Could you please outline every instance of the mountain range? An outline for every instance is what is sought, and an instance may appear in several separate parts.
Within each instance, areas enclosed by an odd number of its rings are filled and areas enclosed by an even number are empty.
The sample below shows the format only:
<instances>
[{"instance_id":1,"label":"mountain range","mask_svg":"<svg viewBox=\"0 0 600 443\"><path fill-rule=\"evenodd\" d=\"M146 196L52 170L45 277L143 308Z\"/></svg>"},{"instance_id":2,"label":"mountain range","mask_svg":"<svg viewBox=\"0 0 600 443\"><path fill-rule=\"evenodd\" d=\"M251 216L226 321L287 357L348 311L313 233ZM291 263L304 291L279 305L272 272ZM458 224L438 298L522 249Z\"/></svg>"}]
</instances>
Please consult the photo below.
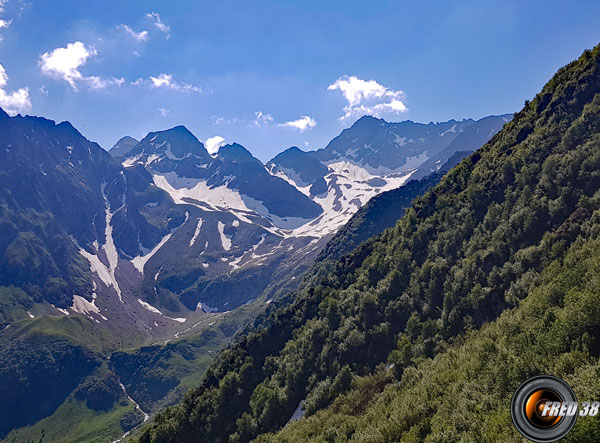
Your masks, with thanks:
<instances>
[{"instance_id":1,"label":"mountain range","mask_svg":"<svg viewBox=\"0 0 600 443\"><path fill-rule=\"evenodd\" d=\"M364 116L319 151L306 152L292 146L264 164L238 143L222 146L214 156L183 126L150 133L140 141L125 136L108 152L86 138L69 123L28 116L10 117L2 111L0 117L0 341L4 357L0 363L0 380L5 397L0 403L0 436L17 441L41 432L62 434L65 420L73 424L71 441L104 441L118 437L163 407L178 401L199 379L214 355L266 308L286 304L298 286L305 287L317 273L302 276L309 268L325 270L368 238L393 225L414 199L439 181L445 172L496 134L513 116L424 124L410 122L394 123ZM75 426L75 420L87 420L84 428ZM33 407L40 398L46 399L43 406Z\"/></svg>"},{"instance_id":2,"label":"mountain range","mask_svg":"<svg viewBox=\"0 0 600 443\"><path fill-rule=\"evenodd\" d=\"M184 318L201 305L205 312L230 310L260 296L271 282L270 274L280 279L300 274L333 233L375 194L398 187L414 175L427 175L458 152L468 153L477 147L481 140L470 133L492 135L508 120L507 116L424 125L407 122L396 124L364 116L321 151L307 152L291 147L264 165L239 144L224 145L213 158L200 141L183 126L149 134L139 142L130 137L121 139L108 154L97 145L88 141L69 124L31 117L8 117L5 113L0 121L6 147L2 153L3 175L3 204L0 284L18 287L27 294L21 317L68 310L102 321L110 321L110 310L133 312L143 308L153 315L163 308L175 318ZM402 151L409 145L405 157L394 156L392 170L376 163L389 152ZM105 305L102 315L94 302L99 294ZM437 161L422 172L418 166L438 157ZM364 142L370 135L380 148L374 149ZM447 150L452 143L462 148ZM455 143L465 136L465 144ZM406 141L398 142L404 132ZM366 150L377 157L367 157Z\"/></svg>"}]
</instances>

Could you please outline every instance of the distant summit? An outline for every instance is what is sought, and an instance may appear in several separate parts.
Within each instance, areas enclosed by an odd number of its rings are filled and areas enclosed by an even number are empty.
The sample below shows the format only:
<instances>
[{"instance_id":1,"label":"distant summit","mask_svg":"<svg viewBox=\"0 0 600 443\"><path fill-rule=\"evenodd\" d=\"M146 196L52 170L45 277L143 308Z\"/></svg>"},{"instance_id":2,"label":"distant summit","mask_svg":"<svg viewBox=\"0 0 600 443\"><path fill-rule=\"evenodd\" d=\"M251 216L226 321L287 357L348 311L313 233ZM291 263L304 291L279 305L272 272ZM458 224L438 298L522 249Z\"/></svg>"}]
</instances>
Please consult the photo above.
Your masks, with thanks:
<instances>
[{"instance_id":1,"label":"distant summit","mask_svg":"<svg viewBox=\"0 0 600 443\"><path fill-rule=\"evenodd\" d=\"M249 152L246 148L239 144L233 143L221 147L218 152L218 157L224 161L234 163L257 163L262 165L262 163Z\"/></svg>"},{"instance_id":2,"label":"distant summit","mask_svg":"<svg viewBox=\"0 0 600 443\"><path fill-rule=\"evenodd\" d=\"M127 155L139 142L138 140L134 138L129 136L125 136L120 139L109 151L112 156L116 158L121 158Z\"/></svg>"},{"instance_id":3,"label":"distant summit","mask_svg":"<svg viewBox=\"0 0 600 443\"><path fill-rule=\"evenodd\" d=\"M175 160L180 160L192 156L207 162L211 160L209 153L201 142L185 127L180 125L164 131L151 132L145 137L128 153L127 157L138 156L141 158L146 158L150 156L157 156L162 159Z\"/></svg>"},{"instance_id":4,"label":"distant summit","mask_svg":"<svg viewBox=\"0 0 600 443\"><path fill-rule=\"evenodd\" d=\"M327 192L327 184L324 178L329 173L329 168L316 158L314 152L305 152L294 146L289 148L276 156L272 160L267 163L267 168L272 174L285 176L292 179L297 186L302 187L310 186L310 195L319 195Z\"/></svg>"},{"instance_id":5,"label":"distant summit","mask_svg":"<svg viewBox=\"0 0 600 443\"><path fill-rule=\"evenodd\" d=\"M483 144L511 118L506 116L493 116L477 121L470 119L459 121L454 120L426 124L409 121L390 123L382 119L364 115L349 128L344 130L323 149L316 151L315 157L327 164L344 161L360 166L373 174L401 173L418 167L433 157L439 168L456 150L473 151ZM469 127L471 132L480 133L482 137L476 137L467 146L453 147L445 151L455 139L459 138ZM486 130L478 130L479 126L485 126Z\"/></svg>"}]
</instances>

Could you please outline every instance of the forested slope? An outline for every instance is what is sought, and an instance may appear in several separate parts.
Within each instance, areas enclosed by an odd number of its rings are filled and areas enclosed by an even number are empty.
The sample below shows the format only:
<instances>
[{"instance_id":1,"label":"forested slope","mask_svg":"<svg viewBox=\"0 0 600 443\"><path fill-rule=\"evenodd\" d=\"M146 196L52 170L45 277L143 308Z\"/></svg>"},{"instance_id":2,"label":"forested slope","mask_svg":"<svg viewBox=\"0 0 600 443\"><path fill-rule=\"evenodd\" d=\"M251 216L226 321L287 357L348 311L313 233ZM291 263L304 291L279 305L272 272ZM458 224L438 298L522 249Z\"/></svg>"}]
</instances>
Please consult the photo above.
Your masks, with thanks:
<instances>
[{"instance_id":1,"label":"forested slope","mask_svg":"<svg viewBox=\"0 0 600 443\"><path fill-rule=\"evenodd\" d=\"M551 374L562 377L573 387L580 402L600 398L599 328L600 324L600 218L597 211L586 228L588 235L574 243L564 260L557 260L545 269L537 286L517 309L502 314L499 319L477 331L470 331L464 340L456 340L450 348L433 359L414 358L397 384L393 371L380 367L371 375L354 379L352 390L339 398L327 409L287 426L278 434L261 436L260 442L350 441L455 442L524 441L512 424L510 413L510 404L513 393L524 380L539 374ZM581 417L568 437L560 441L567 443L600 441L600 423L596 417Z\"/></svg>"},{"instance_id":2,"label":"forested slope","mask_svg":"<svg viewBox=\"0 0 600 443\"><path fill-rule=\"evenodd\" d=\"M309 416L335 402L333 407L284 430L290 440L309 431L327 441L355 438L359 440L453 441L469 435L468 441L493 440L511 432L504 405L516 386L550 359L543 372L555 368L558 375L586 378L590 372L579 371L584 364L594 365L599 351L597 301L594 285L600 200L600 46L561 70L491 141L448 173L438 185L417 201L396 225L341 259L319 285L302 290L291 305L273 309L261 329L242 337L222 353L199 388L188 394L182 404L159 415L141 437L141 442L245 441L282 428L303 399ZM536 321L546 328L552 340L545 341L544 328L533 329ZM343 394L365 399L361 402L344 400ZM507 310L500 320L476 333L484 324L494 321ZM380 369L386 362L394 365L392 372ZM413 396L422 402L403 402ZM430 418L439 412L439 421Z\"/></svg>"}]
</instances>

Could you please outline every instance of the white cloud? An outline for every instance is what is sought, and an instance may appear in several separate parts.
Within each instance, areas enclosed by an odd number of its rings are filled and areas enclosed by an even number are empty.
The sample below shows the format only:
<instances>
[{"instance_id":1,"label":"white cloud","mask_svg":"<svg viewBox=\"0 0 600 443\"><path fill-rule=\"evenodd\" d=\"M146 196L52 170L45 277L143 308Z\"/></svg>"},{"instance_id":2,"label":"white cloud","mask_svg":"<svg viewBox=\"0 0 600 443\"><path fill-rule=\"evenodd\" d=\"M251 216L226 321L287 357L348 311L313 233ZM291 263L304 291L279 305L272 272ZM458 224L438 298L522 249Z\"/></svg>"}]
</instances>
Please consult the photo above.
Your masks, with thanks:
<instances>
[{"instance_id":1,"label":"white cloud","mask_svg":"<svg viewBox=\"0 0 600 443\"><path fill-rule=\"evenodd\" d=\"M122 24L118 26L119 29L123 29L128 35L134 39L139 42L143 42L147 41L148 37L148 31L144 30L140 32L137 32L127 25L123 24Z\"/></svg>"},{"instance_id":2,"label":"white cloud","mask_svg":"<svg viewBox=\"0 0 600 443\"><path fill-rule=\"evenodd\" d=\"M227 125L236 125L241 124L248 125L252 127L261 127L270 125L274 123L275 121L274 117L271 114L260 111L256 111L253 117L246 116L242 117L229 117L213 115L209 117L212 124L216 126Z\"/></svg>"},{"instance_id":3,"label":"white cloud","mask_svg":"<svg viewBox=\"0 0 600 443\"><path fill-rule=\"evenodd\" d=\"M204 144L208 152L212 155L216 154L221 146L225 145L225 140L223 137L219 136L214 136L205 140Z\"/></svg>"},{"instance_id":4,"label":"white cloud","mask_svg":"<svg viewBox=\"0 0 600 443\"><path fill-rule=\"evenodd\" d=\"M80 84L84 84L93 89L102 89L112 85L121 86L124 82L124 78L105 78L97 76L84 76L78 69L85 64L88 58L98 55L94 47L86 47L82 42L78 41L73 43L69 43L66 47L60 47L41 55L39 63L41 69L44 74L60 79L64 80L69 83L73 90L77 91Z\"/></svg>"},{"instance_id":5,"label":"white cloud","mask_svg":"<svg viewBox=\"0 0 600 443\"><path fill-rule=\"evenodd\" d=\"M210 119L213 125L218 126L223 124L226 122L226 118L221 116L212 115L211 117L210 115Z\"/></svg>"},{"instance_id":6,"label":"white cloud","mask_svg":"<svg viewBox=\"0 0 600 443\"><path fill-rule=\"evenodd\" d=\"M241 118L235 117L226 117L214 115L213 115L209 117L211 121L212 124L216 126L225 125L238 124L242 122Z\"/></svg>"},{"instance_id":7,"label":"white cloud","mask_svg":"<svg viewBox=\"0 0 600 443\"><path fill-rule=\"evenodd\" d=\"M315 119L309 116L303 116L296 120L282 123L278 125L282 127L286 127L298 130L301 132L303 132L318 125Z\"/></svg>"},{"instance_id":8,"label":"white cloud","mask_svg":"<svg viewBox=\"0 0 600 443\"><path fill-rule=\"evenodd\" d=\"M259 127L263 126L268 125L274 122L274 119L272 115L267 113L263 113L262 111L259 111L255 112L255 117L253 121L253 125Z\"/></svg>"},{"instance_id":9,"label":"white cloud","mask_svg":"<svg viewBox=\"0 0 600 443\"><path fill-rule=\"evenodd\" d=\"M0 30L4 28L8 28L8 27L12 22L12 20L6 20L0 19ZM4 37L1 33L0 35L0 40L1 42L4 38Z\"/></svg>"},{"instance_id":10,"label":"white cloud","mask_svg":"<svg viewBox=\"0 0 600 443\"><path fill-rule=\"evenodd\" d=\"M150 79L153 85L153 87L172 87L173 83L171 74L163 74L165 73L161 74L157 77L150 76Z\"/></svg>"},{"instance_id":11,"label":"white cloud","mask_svg":"<svg viewBox=\"0 0 600 443\"><path fill-rule=\"evenodd\" d=\"M0 63L0 107L11 116L29 111L31 108L31 103L29 95L29 88L21 88L15 91L8 92L4 89L8 82L8 76L3 65ZM0 6L2 6L1 2Z\"/></svg>"},{"instance_id":12,"label":"white cloud","mask_svg":"<svg viewBox=\"0 0 600 443\"><path fill-rule=\"evenodd\" d=\"M183 82L178 82L174 80L172 74L161 73L159 76L151 76L147 79L140 78L130 84L137 86L146 85L152 88L160 88L169 89L182 92L202 93L202 88L198 86L194 86Z\"/></svg>"},{"instance_id":13,"label":"white cloud","mask_svg":"<svg viewBox=\"0 0 600 443\"><path fill-rule=\"evenodd\" d=\"M166 74L162 73L157 77L150 76L151 86L154 88L163 88L172 89L176 91L202 93L202 88L198 86L194 86L183 82L177 82L173 80L173 76L170 74Z\"/></svg>"},{"instance_id":14,"label":"white cloud","mask_svg":"<svg viewBox=\"0 0 600 443\"><path fill-rule=\"evenodd\" d=\"M88 86L92 89L103 89L109 86L122 86L126 80L123 78L118 78L110 77L112 78L107 78L96 76L91 76L87 77L84 77L84 80Z\"/></svg>"},{"instance_id":15,"label":"white cloud","mask_svg":"<svg viewBox=\"0 0 600 443\"><path fill-rule=\"evenodd\" d=\"M340 90L348 103L343 109L346 114L339 119L342 120L353 117L358 117L366 114L379 116L383 113L394 113L398 114L408 111L404 102L405 94L402 90L392 90L378 83L374 80L365 80L352 76L347 75L337 79L335 82L328 86L328 90Z\"/></svg>"},{"instance_id":16,"label":"white cloud","mask_svg":"<svg viewBox=\"0 0 600 443\"><path fill-rule=\"evenodd\" d=\"M49 75L63 79L69 83L73 89L77 89L76 82L84 77L78 69L78 68L86 63L86 61L89 57L98 54L94 48L87 48L81 41L67 44L67 48L57 48L50 52L46 52L40 56L40 65L43 72Z\"/></svg>"},{"instance_id":17,"label":"white cloud","mask_svg":"<svg viewBox=\"0 0 600 443\"><path fill-rule=\"evenodd\" d=\"M166 34L167 34L166 39L170 39L170 27L163 23L161 18L159 14L155 12L151 12L153 13L148 13L146 14L146 18L153 22L153 23L157 29Z\"/></svg>"},{"instance_id":18,"label":"white cloud","mask_svg":"<svg viewBox=\"0 0 600 443\"><path fill-rule=\"evenodd\" d=\"M169 111L168 109L164 108L157 108L157 110L160 114L162 117L166 117Z\"/></svg>"},{"instance_id":19,"label":"white cloud","mask_svg":"<svg viewBox=\"0 0 600 443\"><path fill-rule=\"evenodd\" d=\"M343 94L350 105L358 105L363 99L380 98L384 96L387 90L388 89L374 81L375 80L366 81L353 76L346 76L338 78L333 84L327 86L329 90L339 89Z\"/></svg>"},{"instance_id":20,"label":"white cloud","mask_svg":"<svg viewBox=\"0 0 600 443\"><path fill-rule=\"evenodd\" d=\"M8 20L2 19L0 17L0 30L7 28L11 25L12 21L12 19ZM0 0L0 14L4 13L4 9L3 6L8 2ZM3 39L3 35L1 33L0 35L0 41L4 40Z\"/></svg>"}]
</instances>

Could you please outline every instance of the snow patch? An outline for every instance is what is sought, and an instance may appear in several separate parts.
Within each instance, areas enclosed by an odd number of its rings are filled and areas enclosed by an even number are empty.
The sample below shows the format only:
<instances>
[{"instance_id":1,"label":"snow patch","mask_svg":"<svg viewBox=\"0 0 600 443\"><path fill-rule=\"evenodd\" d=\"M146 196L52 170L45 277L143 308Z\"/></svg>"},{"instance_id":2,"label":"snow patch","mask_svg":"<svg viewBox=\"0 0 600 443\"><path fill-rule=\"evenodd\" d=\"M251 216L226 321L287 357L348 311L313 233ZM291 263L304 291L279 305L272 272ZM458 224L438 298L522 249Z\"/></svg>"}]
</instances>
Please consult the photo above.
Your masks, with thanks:
<instances>
[{"instance_id":1,"label":"snow patch","mask_svg":"<svg viewBox=\"0 0 600 443\"><path fill-rule=\"evenodd\" d=\"M112 286L117 291L118 284L111 273L108 267L102 263L97 255L92 254L81 248L79 251L80 254L87 259L90 264L91 271L97 275L107 288Z\"/></svg>"},{"instance_id":2,"label":"snow patch","mask_svg":"<svg viewBox=\"0 0 600 443\"><path fill-rule=\"evenodd\" d=\"M142 255L139 255L132 259L131 262L140 274L144 275L144 268L146 264L171 237L175 231L185 224L189 217L189 212L186 211L185 216L185 220L179 227L173 228L169 234L165 235L158 244L153 247L150 251Z\"/></svg>"},{"instance_id":3,"label":"snow patch","mask_svg":"<svg viewBox=\"0 0 600 443\"><path fill-rule=\"evenodd\" d=\"M400 137L397 135L396 134L394 141L395 144L399 147L406 145L406 137Z\"/></svg>"},{"instance_id":4,"label":"snow patch","mask_svg":"<svg viewBox=\"0 0 600 443\"><path fill-rule=\"evenodd\" d=\"M261 237L260 241L255 245L253 245L253 251L256 251L264 242L266 238L266 234L262 234Z\"/></svg>"},{"instance_id":5,"label":"snow patch","mask_svg":"<svg viewBox=\"0 0 600 443\"><path fill-rule=\"evenodd\" d=\"M184 318L174 318L164 315L160 310L148 303L138 298L137 300L143 307L149 311L162 316L167 319L175 321L179 323L183 323L188 319Z\"/></svg>"},{"instance_id":6,"label":"snow patch","mask_svg":"<svg viewBox=\"0 0 600 443\"><path fill-rule=\"evenodd\" d=\"M293 170L277 166L271 168L270 173L275 176L284 180L301 192L310 198L310 192L311 184L304 183L300 178L300 176Z\"/></svg>"},{"instance_id":7,"label":"snow patch","mask_svg":"<svg viewBox=\"0 0 600 443\"><path fill-rule=\"evenodd\" d=\"M118 255L112 234L113 230L111 223L112 217L113 215L107 207L106 210L106 225L105 234L106 240L103 249L106 255L108 262L108 270L111 280L114 284L113 286L117 293L120 301L123 302L121 290L115 275L115 271L118 265Z\"/></svg>"},{"instance_id":8,"label":"snow patch","mask_svg":"<svg viewBox=\"0 0 600 443\"><path fill-rule=\"evenodd\" d=\"M400 187L407 181L418 166L427 160L427 154L423 153L419 156L407 158L406 164L396 172L386 175L372 172L368 167L359 166L347 160L334 162L329 164L331 171L325 178L328 185L328 192L314 197L313 201L321 206L324 212L320 216L297 228L282 233L285 237L316 236L320 237L336 231L341 226L358 210L358 202L363 205L374 196L382 192ZM374 187L368 183L374 178L381 178L385 180L386 184L380 187Z\"/></svg>"},{"instance_id":9,"label":"snow patch","mask_svg":"<svg viewBox=\"0 0 600 443\"><path fill-rule=\"evenodd\" d=\"M194 235L190 241L189 246L193 246L195 243L201 231L203 220L202 218L198 218L198 220Z\"/></svg>"},{"instance_id":10,"label":"snow patch","mask_svg":"<svg viewBox=\"0 0 600 443\"><path fill-rule=\"evenodd\" d=\"M137 161L141 158L142 154L140 154L134 157L130 157L126 159L122 162L122 166L125 167L130 167L137 163Z\"/></svg>"},{"instance_id":11,"label":"snow patch","mask_svg":"<svg viewBox=\"0 0 600 443\"><path fill-rule=\"evenodd\" d=\"M220 235L221 243L224 250L229 251L231 248L231 244L232 244L230 236L226 235L224 231L225 224L220 221L218 221L217 225L218 231Z\"/></svg>"},{"instance_id":12,"label":"snow patch","mask_svg":"<svg viewBox=\"0 0 600 443\"><path fill-rule=\"evenodd\" d=\"M147 167L152 163L160 158L160 156L156 154L151 154L147 159L145 165Z\"/></svg>"},{"instance_id":13,"label":"snow patch","mask_svg":"<svg viewBox=\"0 0 600 443\"><path fill-rule=\"evenodd\" d=\"M108 320L108 318L101 314L99 308L95 304L96 294L93 294L93 300L94 301L90 302L85 298L78 295L73 295L73 303L71 309L75 312L89 317L93 319L91 315L93 313L99 315L104 321Z\"/></svg>"},{"instance_id":14,"label":"snow patch","mask_svg":"<svg viewBox=\"0 0 600 443\"><path fill-rule=\"evenodd\" d=\"M299 217L280 217L274 214L269 213L268 209L264 206L262 201L257 200L244 194L240 195L248 207L273 223L273 225L286 230L293 230L308 223L314 219L306 219ZM281 235L278 231L274 233Z\"/></svg>"},{"instance_id":15,"label":"snow patch","mask_svg":"<svg viewBox=\"0 0 600 443\"><path fill-rule=\"evenodd\" d=\"M56 307L55 305L50 305L56 309L64 315L68 316L69 315L71 314L68 311L68 310L61 308Z\"/></svg>"},{"instance_id":16,"label":"snow patch","mask_svg":"<svg viewBox=\"0 0 600 443\"><path fill-rule=\"evenodd\" d=\"M241 197L239 193L231 189L226 186L210 187L206 184L206 181L192 178L184 178L180 177L174 172L169 172L164 174L153 174L153 180L156 186L162 189L169 194L176 204L191 204L199 207L205 210L210 210L235 209L247 211L248 209ZM193 201L186 201L183 199L190 199Z\"/></svg>"},{"instance_id":17,"label":"snow patch","mask_svg":"<svg viewBox=\"0 0 600 443\"><path fill-rule=\"evenodd\" d=\"M440 136L443 136L449 133L456 133L456 124L454 124L451 128L441 133Z\"/></svg>"},{"instance_id":18,"label":"snow patch","mask_svg":"<svg viewBox=\"0 0 600 443\"><path fill-rule=\"evenodd\" d=\"M171 232L161 239L161 240L151 251L144 255L139 255L132 259L131 262L141 275L144 273L144 268L146 264L152 256L156 254L161 247L171 238L172 234Z\"/></svg>"},{"instance_id":19,"label":"snow patch","mask_svg":"<svg viewBox=\"0 0 600 443\"><path fill-rule=\"evenodd\" d=\"M180 160L184 157L179 157L175 156L172 152L170 143L169 143L165 141L159 145L158 146L159 148L166 144L168 146L167 147L164 152L165 155L168 159L173 160Z\"/></svg>"},{"instance_id":20,"label":"snow patch","mask_svg":"<svg viewBox=\"0 0 600 443\"><path fill-rule=\"evenodd\" d=\"M161 311L148 303L138 298L137 300L139 303L141 305L146 309L151 312L161 315L163 315Z\"/></svg>"},{"instance_id":21,"label":"snow patch","mask_svg":"<svg viewBox=\"0 0 600 443\"><path fill-rule=\"evenodd\" d=\"M108 265L104 264L99 258L97 254L93 254L80 247L79 253L87 259L90 264L91 271L97 275L107 288L112 286L116 292L121 302L123 302L121 290L115 276L115 271L118 265L118 254L114 242L112 234L113 228L111 225L111 221L114 214L110 212L109 205L104 190L107 183L102 183L101 187L101 191L104 198L106 207L105 212L105 242L102 248L108 261ZM98 250L98 243L96 239L93 244L96 251Z\"/></svg>"},{"instance_id":22,"label":"snow patch","mask_svg":"<svg viewBox=\"0 0 600 443\"><path fill-rule=\"evenodd\" d=\"M301 188L303 187L310 186L310 183L304 182L301 178L300 174L295 171L295 170L278 165L274 165L274 166L270 172L275 175L285 180L293 186L297 188Z\"/></svg>"}]
</instances>

